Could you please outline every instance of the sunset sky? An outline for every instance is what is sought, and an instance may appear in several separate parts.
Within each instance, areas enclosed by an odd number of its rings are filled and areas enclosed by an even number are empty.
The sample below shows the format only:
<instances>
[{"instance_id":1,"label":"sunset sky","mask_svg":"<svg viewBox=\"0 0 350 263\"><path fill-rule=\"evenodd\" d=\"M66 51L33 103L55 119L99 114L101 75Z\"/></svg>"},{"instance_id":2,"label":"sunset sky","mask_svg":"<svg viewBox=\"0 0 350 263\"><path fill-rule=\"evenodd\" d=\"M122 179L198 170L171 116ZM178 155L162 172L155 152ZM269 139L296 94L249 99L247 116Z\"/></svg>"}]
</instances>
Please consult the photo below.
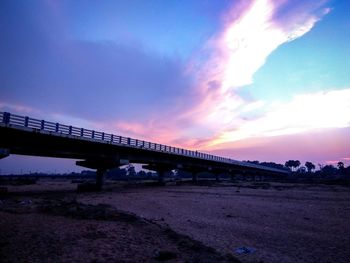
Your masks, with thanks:
<instances>
[{"instance_id":1,"label":"sunset sky","mask_svg":"<svg viewBox=\"0 0 350 263\"><path fill-rule=\"evenodd\" d=\"M0 6L0 110L112 133L216 154L239 160L273 161L283 163L290 159L326 164L333 164L339 161L350 164L350 1L294 0L220 1L208 0L164 1L160 0L78 1L10 1L2 0ZM73 161L14 156L0 160L1 172L53 171L64 172L77 170Z\"/></svg>"}]
</instances>

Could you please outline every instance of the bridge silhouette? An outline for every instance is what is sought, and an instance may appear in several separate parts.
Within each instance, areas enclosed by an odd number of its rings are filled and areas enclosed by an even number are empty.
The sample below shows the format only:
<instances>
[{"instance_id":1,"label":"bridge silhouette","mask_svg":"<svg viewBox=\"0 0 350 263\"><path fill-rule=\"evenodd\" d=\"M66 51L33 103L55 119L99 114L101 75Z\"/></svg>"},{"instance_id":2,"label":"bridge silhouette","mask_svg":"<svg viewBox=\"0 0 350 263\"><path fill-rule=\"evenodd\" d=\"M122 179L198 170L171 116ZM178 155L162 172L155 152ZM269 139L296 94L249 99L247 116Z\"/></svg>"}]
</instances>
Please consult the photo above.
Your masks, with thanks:
<instances>
[{"instance_id":1,"label":"bridge silhouette","mask_svg":"<svg viewBox=\"0 0 350 263\"><path fill-rule=\"evenodd\" d=\"M265 175L279 175L288 174L288 171L235 160L228 158L166 145L87 129L18 115L7 112L0 112L0 158L4 158L12 154L48 157L54 157L76 159L76 165L96 170L96 189L101 189L105 172L110 169L131 163L138 163L143 164L143 168L156 171L158 175L158 179L162 184L166 172L177 169L192 173L192 180L196 182L198 173L203 172L211 172L218 179L220 174L229 174L233 176L238 174Z\"/></svg>"}]
</instances>

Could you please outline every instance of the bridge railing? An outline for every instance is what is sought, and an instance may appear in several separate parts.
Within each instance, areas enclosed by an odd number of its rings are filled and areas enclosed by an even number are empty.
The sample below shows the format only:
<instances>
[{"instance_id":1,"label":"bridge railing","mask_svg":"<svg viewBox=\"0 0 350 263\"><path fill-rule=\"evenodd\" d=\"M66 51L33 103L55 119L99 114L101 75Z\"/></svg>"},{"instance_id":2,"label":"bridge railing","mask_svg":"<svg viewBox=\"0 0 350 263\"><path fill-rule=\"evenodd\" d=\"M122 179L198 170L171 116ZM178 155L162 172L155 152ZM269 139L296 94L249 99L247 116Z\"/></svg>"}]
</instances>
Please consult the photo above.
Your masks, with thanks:
<instances>
[{"instance_id":1,"label":"bridge railing","mask_svg":"<svg viewBox=\"0 0 350 263\"><path fill-rule=\"evenodd\" d=\"M5 112L0 112L0 121L6 125L29 128L35 130L48 132L54 134L73 136L78 138L104 142L112 144L140 148L153 151L158 151L185 156L207 160L211 160L219 162L234 164L249 167L262 169L262 167L258 165L213 155L196 151L189 150L170 146L122 136L76 127L48 121L31 118L26 116L22 116ZM263 169L274 171L280 171L280 170L268 167L264 167Z\"/></svg>"}]
</instances>

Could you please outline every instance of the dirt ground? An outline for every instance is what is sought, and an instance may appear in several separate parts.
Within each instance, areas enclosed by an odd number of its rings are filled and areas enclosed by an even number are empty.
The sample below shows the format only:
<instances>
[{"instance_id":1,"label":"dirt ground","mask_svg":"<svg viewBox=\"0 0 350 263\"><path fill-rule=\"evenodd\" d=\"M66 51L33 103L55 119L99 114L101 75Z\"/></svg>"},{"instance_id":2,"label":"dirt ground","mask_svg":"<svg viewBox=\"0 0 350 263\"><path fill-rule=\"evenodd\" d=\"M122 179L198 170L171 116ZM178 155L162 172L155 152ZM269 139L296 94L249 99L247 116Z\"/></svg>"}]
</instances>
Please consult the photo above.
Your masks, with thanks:
<instances>
[{"instance_id":1,"label":"dirt ground","mask_svg":"<svg viewBox=\"0 0 350 263\"><path fill-rule=\"evenodd\" d=\"M0 256L2 262L158 262L280 262L349 262L350 254L350 188L339 186L242 182L238 183L223 182L218 184L151 186L142 184L108 183L105 191L96 193L75 193L76 184L57 181L40 181L36 184L23 186L7 186L10 193L0 199ZM253 252L246 254L236 253L239 247L253 248Z\"/></svg>"}]
</instances>

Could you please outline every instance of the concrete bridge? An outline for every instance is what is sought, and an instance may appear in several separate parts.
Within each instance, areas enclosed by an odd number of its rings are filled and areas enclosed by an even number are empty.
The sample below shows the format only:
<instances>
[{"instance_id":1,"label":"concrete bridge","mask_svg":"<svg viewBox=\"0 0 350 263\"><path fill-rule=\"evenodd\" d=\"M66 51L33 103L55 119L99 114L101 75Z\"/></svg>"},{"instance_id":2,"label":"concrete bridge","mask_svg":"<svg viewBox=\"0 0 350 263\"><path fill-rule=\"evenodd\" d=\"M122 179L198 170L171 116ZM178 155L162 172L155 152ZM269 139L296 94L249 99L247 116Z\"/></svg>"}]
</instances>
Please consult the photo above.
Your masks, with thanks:
<instances>
[{"instance_id":1,"label":"concrete bridge","mask_svg":"<svg viewBox=\"0 0 350 263\"><path fill-rule=\"evenodd\" d=\"M273 175L289 174L288 171L262 166L196 151L189 150L107 133L32 118L13 114L6 112L0 112L0 158L4 158L11 154L77 159L76 165L97 170L96 185L99 190L102 186L104 174L109 169L121 166L130 163L141 163L144 168L158 172L158 182L163 182L165 173L174 169L178 169L192 173L192 179L196 182L198 172L211 172L218 179L220 174L226 173L232 176L236 174Z\"/></svg>"}]
</instances>

